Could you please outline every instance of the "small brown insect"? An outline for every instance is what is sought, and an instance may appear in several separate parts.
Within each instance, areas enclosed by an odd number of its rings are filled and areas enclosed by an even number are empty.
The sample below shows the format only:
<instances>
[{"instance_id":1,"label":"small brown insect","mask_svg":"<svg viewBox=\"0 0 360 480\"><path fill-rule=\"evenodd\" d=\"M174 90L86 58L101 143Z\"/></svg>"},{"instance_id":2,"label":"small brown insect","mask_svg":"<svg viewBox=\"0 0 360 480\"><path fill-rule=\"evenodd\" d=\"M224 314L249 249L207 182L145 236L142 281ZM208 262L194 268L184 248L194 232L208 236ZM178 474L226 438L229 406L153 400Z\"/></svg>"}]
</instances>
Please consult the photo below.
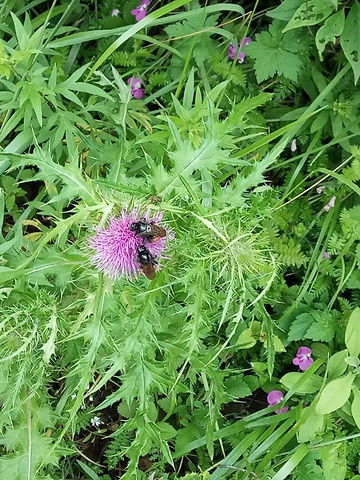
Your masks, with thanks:
<instances>
[{"instance_id":1,"label":"small brown insect","mask_svg":"<svg viewBox=\"0 0 360 480\"><path fill-rule=\"evenodd\" d=\"M153 204L157 204L161 202L162 200L162 198L160 196L154 195L152 196L151 196L150 200Z\"/></svg>"}]
</instances>

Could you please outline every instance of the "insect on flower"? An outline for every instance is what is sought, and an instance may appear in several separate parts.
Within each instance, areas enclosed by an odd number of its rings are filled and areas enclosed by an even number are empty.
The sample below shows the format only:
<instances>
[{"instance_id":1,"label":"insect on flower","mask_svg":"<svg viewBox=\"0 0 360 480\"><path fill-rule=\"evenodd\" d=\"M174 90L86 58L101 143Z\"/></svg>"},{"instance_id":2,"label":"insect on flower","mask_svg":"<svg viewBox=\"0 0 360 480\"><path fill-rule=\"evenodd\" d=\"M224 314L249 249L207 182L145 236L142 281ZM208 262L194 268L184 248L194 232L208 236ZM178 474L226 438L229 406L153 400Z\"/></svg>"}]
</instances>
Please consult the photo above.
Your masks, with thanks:
<instances>
[{"instance_id":1,"label":"insect on flower","mask_svg":"<svg viewBox=\"0 0 360 480\"><path fill-rule=\"evenodd\" d=\"M150 251L143 245L140 245L137 250L138 256L138 260L141 266L143 272L146 277L151 280L155 278L157 267L157 263Z\"/></svg>"},{"instance_id":2,"label":"insect on flower","mask_svg":"<svg viewBox=\"0 0 360 480\"><path fill-rule=\"evenodd\" d=\"M151 234L140 236L134 229L134 225L142 222L153 227L155 224L161 231L165 229L160 225L162 220L162 213L157 213L150 217L149 211L143 215L139 215L138 209L135 209L130 212L123 211L118 218L111 218L108 227L104 229L98 228L95 235L90 239L89 246L95 251L91 259L92 262L104 275L114 279L124 276L129 279L136 278L142 273L149 278L144 269L145 258L139 256L139 247L145 247L145 252L149 254L146 270L160 270L159 260L164 257L163 253L168 244L174 237L171 229L167 229L166 236L158 236L157 241L153 241Z\"/></svg>"},{"instance_id":3,"label":"insect on flower","mask_svg":"<svg viewBox=\"0 0 360 480\"><path fill-rule=\"evenodd\" d=\"M135 222L130 225L130 230L134 231L138 235L148 241L157 241L161 238L166 237L166 230L153 222L148 222L145 218L141 218L138 222Z\"/></svg>"}]
</instances>

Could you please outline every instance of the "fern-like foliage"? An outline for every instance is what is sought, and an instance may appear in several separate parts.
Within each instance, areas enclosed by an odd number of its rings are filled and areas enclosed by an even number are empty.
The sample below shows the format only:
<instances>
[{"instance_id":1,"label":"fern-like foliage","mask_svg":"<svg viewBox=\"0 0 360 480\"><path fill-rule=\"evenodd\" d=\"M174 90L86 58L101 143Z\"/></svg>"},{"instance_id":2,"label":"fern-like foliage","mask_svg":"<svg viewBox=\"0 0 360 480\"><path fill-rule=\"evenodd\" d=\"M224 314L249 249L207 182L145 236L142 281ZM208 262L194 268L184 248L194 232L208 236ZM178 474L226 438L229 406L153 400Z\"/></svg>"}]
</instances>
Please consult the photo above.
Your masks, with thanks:
<instances>
[{"instance_id":1,"label":"fern-like foliage","mask_svg":"<svg viewBox=\"0 0 360 480\"><path fill-rule=\"evenodd\" d=\"M111 55L110 59L113 64L117 67L135 67L137 64L136 59L135 59L133 54L126 51L117 51Z\"/></svg>"},{"instance_id":2,"label":"fern-like foliage","mask_svg":"<svg viewBox=\"0 0 360 480\"><path fill-rule=\"evenodd\" d=\"M276 242L276 248L278 256L279 261L283 264L287 266L294 266L299 267L305 264L307 259L303 252L301 250L301 245L292 238L283 237L281 242Z\"/></svg>"}]
</instances>

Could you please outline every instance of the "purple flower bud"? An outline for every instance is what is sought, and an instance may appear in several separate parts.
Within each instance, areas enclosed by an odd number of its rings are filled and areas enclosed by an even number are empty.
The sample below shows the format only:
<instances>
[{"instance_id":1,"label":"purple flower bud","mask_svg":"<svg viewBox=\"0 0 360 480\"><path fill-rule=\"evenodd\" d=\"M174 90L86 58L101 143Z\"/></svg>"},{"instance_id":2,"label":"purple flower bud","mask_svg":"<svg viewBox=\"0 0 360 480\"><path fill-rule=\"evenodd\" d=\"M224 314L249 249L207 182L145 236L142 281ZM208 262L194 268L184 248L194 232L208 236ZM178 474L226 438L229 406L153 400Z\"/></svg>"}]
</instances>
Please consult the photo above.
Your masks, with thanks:
<instances>
[{"instance_id":1,"label":"purple flower bud","mask_svg":"<svg viewBox=\"0 0 360 480\"><path fill-rule=\"evenodd\" d=\"M119 9L113 9L111 13L111 17L112 16L114 17L119 15L120 11Z\"/></svg>"},{"instance_id":2,"label":"purple flower bud","mask_svg":"<svg viewBox=\"0 0 360 480\"><path fill-rule=\"evenodd\" d=\"M163 238L159 238L155 241L148 240L136 234L136 232L130 229L132 223L139 221L142 218L149 222L160 224L162 217L162 213L157 213L151 218L148 211L144 215L140 215L138 210L135 209L130 212L123 211L119 218L111 218L108 228L104 229L97 229L95 236L90 239L89 247L96 251L91 260L94 265L108 277L115 279L122 275L129 279L136 277L142 272L142 267L138 260L138 247L144 245L149 251L156 261L163 257L163 252L168 242L174 238L174 234L171 230L167 229L167 236Z\"/></svg>"},{"instance_id":3,"label":"purple flower bud","mask_svg":"<svg viewBox=\"0 0 360 480\"><path fill-rule=\"evenodd\" d=\"M139 21L143 19L147 14L147 8L149 4L150 6L150 0L142 0L138 6L134 9L131 12L131 14L135 16L136 20Z\"/></svg>"},{"instance_id":4,"label":"purple flower bud","mask_svg":"<svg viewBox=\"0 0 360 480\"><path fill-rule=\"evenodd\" d=\"M325 259L329 259L331 257L329 253L328 252L324 252L323 257Z\"/></svg>"},{"instance_id":5,"label":"purple flower bud","mask_svg":"<svg viewBox=\"0 0 360 480\"><path fill-rule=\"evenodd\" d=\"M313 363L313 359L311 358L312 350L307 347L303 346L298 349L296 356L293 360L292 363L295 365L299 366L300 370L304 371L308 369L311 365Z\"/></svg>"},{"instance_id":6,"label":"purple flower bud","mask_svg":"<svg viewBox=\"0 0 360 480\"><path fill-rule=\"evenodd\" d=\"M229 45L227 57L234 61L236 55L236 51L238 51L237 58L238 63L243 63L246 57L246 53L242 51L241 50L245 47L251 42L251 38L249 37L244 37L239 40L238 45L238 49L235 44L236 43L232 43Z\"/></svg>"},{"instance_id":7,"label":"purple flower bud","mask_svg":"<svg viewBox=\"0 0 360 480\"><path fill-rule=\"evenodd\" d=\"M278 404L282 402L283 400L283 394L281 391L277 390L273 390L272 392L271 390L267 396L267 401L270 406L273 406ZM284 407L278 410L275 410L275 413L283 413L287 412L289 408L288 406L284 406Z\"/></svg>"},{"instance_id":8,"label":"purple flower bud","mask_svg":"<svg viewBox=\"0 0 360 480\"><path fill-rule=\"evenodd\" d=\"M145 89L141 88L142 80L140 77L130 77L127 82L130 87L130 92L132 96L136 99L142 99L144 95L144 90Z\"/></svg>"},{"instance_id":9,"label":"purple flower bud","mask_svg":"<svg viewBox=\"0 0 360 480\"><path fill-rule=\"evenodd\" d=\"M319 194L320 194L322 193L325 188L326 190L326 186L320 186L316 188L316 192Z\"/></svg>"},{"instance_id":10,"label":"purple flower bud","mask_svg":"<svg viewBox=\"0 0 360 480\"><path fill-rule=\"evenodd\" d=\"M329 212L330 208L333 208L335 206L336 196L333 196L329 202L328 203L328 204L323 207L324 211Z\"/></svg>"}]
</instances>

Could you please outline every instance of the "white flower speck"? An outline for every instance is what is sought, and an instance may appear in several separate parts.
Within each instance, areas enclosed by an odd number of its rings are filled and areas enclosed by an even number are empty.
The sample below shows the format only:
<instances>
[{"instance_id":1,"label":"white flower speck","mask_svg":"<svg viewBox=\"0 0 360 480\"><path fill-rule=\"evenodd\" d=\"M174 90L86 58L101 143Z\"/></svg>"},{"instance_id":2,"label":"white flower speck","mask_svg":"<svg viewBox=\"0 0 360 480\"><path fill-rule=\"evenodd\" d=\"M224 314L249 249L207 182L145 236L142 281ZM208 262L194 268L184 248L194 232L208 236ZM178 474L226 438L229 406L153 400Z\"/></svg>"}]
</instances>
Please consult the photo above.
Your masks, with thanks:
<instances>
[{"instance_id":1,"label":"white flower speck","mask_svg":"<svg viewBox=\"0 0 360 480\"><path fill-rule=\"evenodd\" d=\"M99 427L101 423L101 421L100 417L96 416L94 416L94 417L90 419L90 422L93 427Z\"/></svg>"}]
</instances>

